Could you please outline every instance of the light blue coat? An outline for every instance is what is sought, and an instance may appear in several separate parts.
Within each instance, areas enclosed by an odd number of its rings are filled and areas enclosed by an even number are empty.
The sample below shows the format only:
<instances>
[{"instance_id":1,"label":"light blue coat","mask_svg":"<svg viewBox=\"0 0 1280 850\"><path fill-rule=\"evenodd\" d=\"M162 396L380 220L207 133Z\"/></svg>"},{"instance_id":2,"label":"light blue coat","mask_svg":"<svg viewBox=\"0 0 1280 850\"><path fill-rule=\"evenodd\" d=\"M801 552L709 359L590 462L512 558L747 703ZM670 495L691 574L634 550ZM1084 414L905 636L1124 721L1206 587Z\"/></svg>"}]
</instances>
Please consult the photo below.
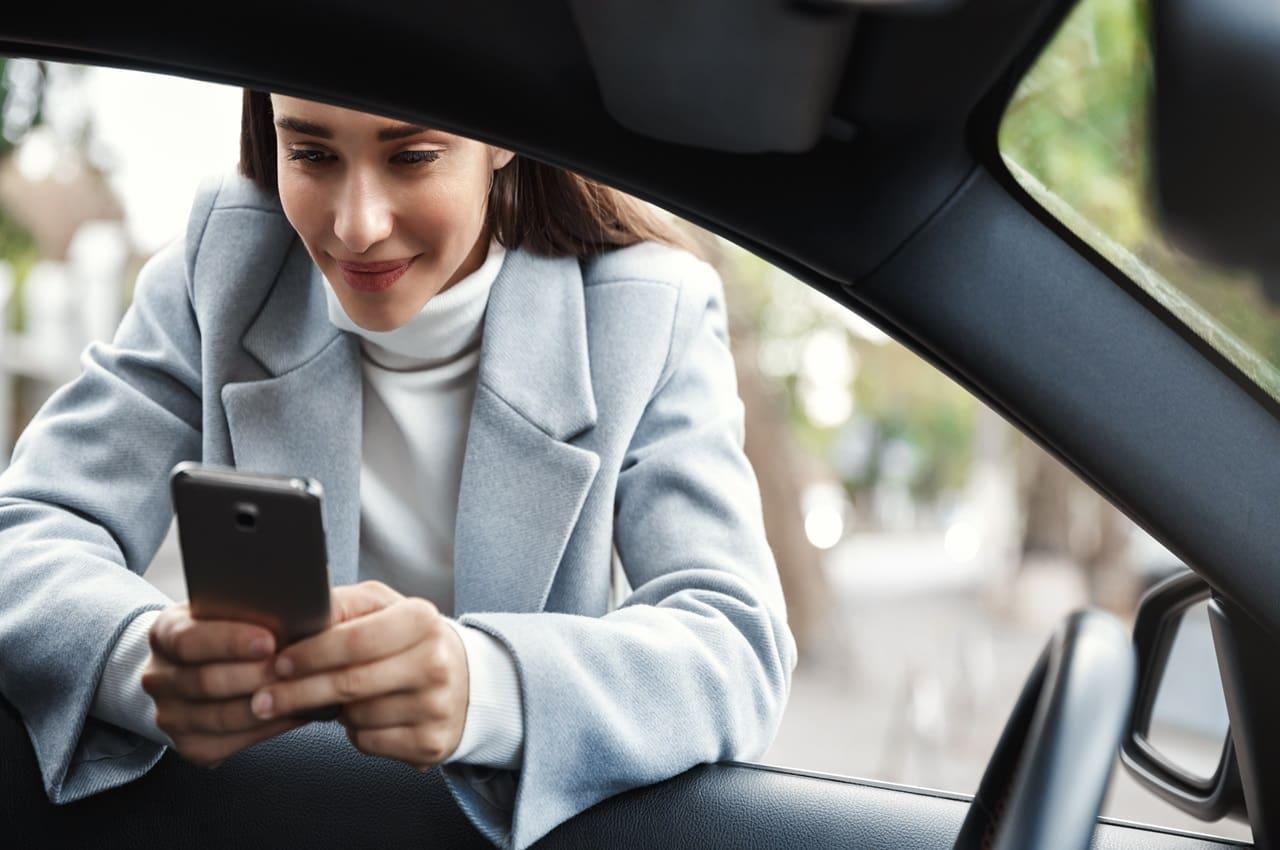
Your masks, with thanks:
<instances>
[{"instance_id":1,"label":"light blue coat","mask_svg":"<svg viewBox=\"0 0 1280 850\"><path fill-rule=\"evenodd\" d=\"M441 769L459 806L498 845L522 849L565 820L612 794L674 776L699 763L760 758L775 735L789 692L796 654L773 557L765 539L758 485L742 449L744 420L730 351L722 284L713 269L685 252L646 242L585 262L510 250L489 295L459 497L455 546L455 617L502 640L515 658L524 708L524 761L518 773L453 763ZM147 261L113 343L91 345L81 354L82 375L54 393L24 432L0 481L0 691L16 706L30 732L49 799L64 804L137 779L159 760L165 747L87 715L110 649L133 615L172 603L141 577L172 522L167 472L183 458L271 473L313 476L321 482L333 585L358 582L361 379L358 341L329 322L322 278L275 199L232 171L200 186L185 234ZM632 589L616 611L609 608L613 545Z\"/></svg>"}]
</instances>

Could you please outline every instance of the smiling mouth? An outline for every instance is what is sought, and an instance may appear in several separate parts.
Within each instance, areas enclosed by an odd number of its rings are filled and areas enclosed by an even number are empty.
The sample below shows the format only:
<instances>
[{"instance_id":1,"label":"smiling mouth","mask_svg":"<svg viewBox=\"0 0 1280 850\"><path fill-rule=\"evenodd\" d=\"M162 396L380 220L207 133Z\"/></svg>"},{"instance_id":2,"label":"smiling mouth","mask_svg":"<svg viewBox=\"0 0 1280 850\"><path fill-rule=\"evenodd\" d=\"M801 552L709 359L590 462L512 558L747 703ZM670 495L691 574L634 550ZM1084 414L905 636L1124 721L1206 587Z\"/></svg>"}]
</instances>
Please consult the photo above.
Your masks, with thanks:
<instances>
[{"instance_id":1,"label":"smiling mouth","mask_svg":"<svg viewBox=\"0 0 1280 850\"><path fill-rule=\"evenodd\" d=\"M345 270L361 273L377 273L395 270L412 262L415 257L371 263L360 263L337 260L338 264Z\"/></svg>"},{"instance_id":2,"label":"smiling mouth","mask_svg":"<svg viewBox=\"0 0 1280 850\"><path fill-rule=\"evenodd\" d=\"M377 263L353 263L337 261L347 284L354 289L365 292L375 292L387 289L403 276L420 254L411 258Z\"/></svg>"}]
</instances>

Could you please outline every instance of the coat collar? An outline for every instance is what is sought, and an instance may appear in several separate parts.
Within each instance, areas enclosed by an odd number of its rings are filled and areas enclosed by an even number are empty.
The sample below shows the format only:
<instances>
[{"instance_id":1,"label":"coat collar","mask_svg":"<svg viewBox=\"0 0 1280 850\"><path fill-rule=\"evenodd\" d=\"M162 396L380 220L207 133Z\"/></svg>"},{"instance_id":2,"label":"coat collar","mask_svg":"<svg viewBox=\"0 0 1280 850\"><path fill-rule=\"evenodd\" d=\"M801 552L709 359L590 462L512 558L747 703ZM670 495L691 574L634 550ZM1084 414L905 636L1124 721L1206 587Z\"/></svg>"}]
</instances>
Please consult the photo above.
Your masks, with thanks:
<instances>
[{"instance_id":1,"label":"coat collar","mask_svg":"<svg viewBox=\"0 0 1280 850\"><path fill-rule=\"evenodd\" d=\"M597 412L590 374L582 275L576 257L550 258L510 249L490 290L480 350L476 399L468 429L455 533L455 615L482 610L539 611L545 605L555 573L599 464L598 455L569 442L596 424ZM367 578L359 572L359 475L361 462L362 382L358 338L334 326L328 318L324 277L296 236L267 298L240 341L268 374L262 379L225 383L222 392L235 465L247 470L316 477L325 489L324 511L331 583L338 586Z\"/></svg>"}]
</instances>

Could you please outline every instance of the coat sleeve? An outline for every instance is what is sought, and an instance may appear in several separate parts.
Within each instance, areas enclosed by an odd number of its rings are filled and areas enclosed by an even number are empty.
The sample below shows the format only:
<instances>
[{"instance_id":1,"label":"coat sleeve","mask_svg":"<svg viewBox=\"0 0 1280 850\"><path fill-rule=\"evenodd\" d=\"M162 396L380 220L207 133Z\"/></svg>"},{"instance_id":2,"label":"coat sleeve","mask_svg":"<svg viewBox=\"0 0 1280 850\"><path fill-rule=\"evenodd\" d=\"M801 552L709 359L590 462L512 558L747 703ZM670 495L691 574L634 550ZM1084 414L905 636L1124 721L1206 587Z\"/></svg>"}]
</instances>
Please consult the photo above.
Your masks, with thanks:
<instances>
[{"instance_id":1,"label":"coat sleeve","mask_svg":"<svg viewBox=\"0 0 1280 850\"><path fill-rule=\"evenodd\" d=\"M766 542L758 483L743 450L744 414L730 351L722 282L704 262L682 287L667 363L630 442L620 470L615 498L614 541L633 590L616 611L597 617L558 613L467 613L458 620L493 634L512 650L523 695L525 737L523 763L518 772L445 764L441 769L456 800L481 831L498 846L522 850L566 820L609 796L672 777L699 763L760 758L771 742L782 717L797 656L773 555Z\"/></svg>"},{"instance_id":2,"label":"coat sleeve","mask_svg":"<svg viewBox=\"0 0 1280 850\"><path fill-rule=\"evenodd\" d=\"M173 604L167 596L142 578L173 519L166 478L175 462L200 457L202 422L200 335L192 305L190 284L197 245L216 193L206 185L196 197L185 239L174 239L147 261L136 278L133 298L111 343L93 342L80 354L81 374L51 394L15 443L11 463L0 476L0 692L18 711L32 741L48 800L66 804L143 776L160 758L165 746L88 714L110 653L134 616Z\"/></svg>"}]
</instances>

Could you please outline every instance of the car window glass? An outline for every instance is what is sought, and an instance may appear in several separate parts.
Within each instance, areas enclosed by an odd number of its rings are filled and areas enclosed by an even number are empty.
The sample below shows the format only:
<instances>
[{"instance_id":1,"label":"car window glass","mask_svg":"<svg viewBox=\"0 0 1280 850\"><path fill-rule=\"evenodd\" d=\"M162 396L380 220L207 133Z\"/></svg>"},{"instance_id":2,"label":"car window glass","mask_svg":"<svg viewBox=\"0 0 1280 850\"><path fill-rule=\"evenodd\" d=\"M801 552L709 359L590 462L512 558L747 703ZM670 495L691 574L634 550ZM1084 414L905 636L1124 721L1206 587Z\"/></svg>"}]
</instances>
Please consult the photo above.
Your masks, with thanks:
<instances>
[{"instance_id":1,"label":"car window glass","mask_svg":"<svg viewBox=\"0 0 1280 850\"><path fill-rule=\"evenodd\" d=\"M745 418L745 451L759 482L765 523L801 652L788 708L776 739L760 761L787 767L972 793L1020 688L1052 629L1073 608L1095 604L1129 620L1140 592L1182 564L1056 461L952 381L864 320L750 253L686 224L724 280L732 351ZM138 268L166 242L181 236L199 179L235 166L239 148L240 90L185 79L11 59L4 68L4 141L0 151L0 308L0 449L7 460L14 440L52 393L81 372L80 353L93 340L108 340L129 304ZM1149 794L1117 768L1104 812L1118 817L1201 830L1203 826ZM144 576L176 601L187 598L173 525ZM1249 835L1230 823L1213 825L1222 835Z\"/></svg>"},{"instance_id":2,"label":"car window glass","mask_svg":"<svg viewBox=\"0 0 1280 850\"><path fill-rule=\"evenodd\" d=\"M1015 90L1000 126L998 144L1003 161L1028 194L1272 397L1280 397L1280 306L1267 298L1256 274L1225 270L1191 258L1167 241L1155 224L1148 185L1150 175L1148 99L1152 82L1152 56L1147 36L1150 11L1148 0L1081 0Z\"/></svg>"},{"instance_id":3,"label":"car window glass","mask_svg":"<svg viewBox=\"0 0 1280 850\"><path fill-rule=\"evenodd\" d=\"M1203 783L1211 783L1223 755L1224 743L1229 733L1229 717L1224 694L1219 682L1206 682L1199 672L1216 664L1208 600L1191 605L1177 622L1175 635L1163 664L1164 670L1155 695L1146 740L1156 752L1170 763Z\"/></svg>"},{"instance_id":4,"label":"car window glass","mask_svg":"<svg viewBox=\"0 0 1280 850\"><path fill-rule=\"evenodd\" d=\"M727 244L722 271L728 288L741 390L747 409L747 449L759 479L794 628L804 647L779 736L762 761L790 767L973 794L1023 682L1054 627L1071 611L1087 605L1106 609L1131 626L1139 595L1184 566L1177 558L1057 461L958 385L855 314L752 255ZM1116 766L1103 815L1246 839L1249 827L1226 820L1209 826L1158 799ZM1210 652L1188 657L1182 675L1216 688L1217 670ZM1203 724L1219 720L1211 704Z\"/></svg>"}]
</instances>

